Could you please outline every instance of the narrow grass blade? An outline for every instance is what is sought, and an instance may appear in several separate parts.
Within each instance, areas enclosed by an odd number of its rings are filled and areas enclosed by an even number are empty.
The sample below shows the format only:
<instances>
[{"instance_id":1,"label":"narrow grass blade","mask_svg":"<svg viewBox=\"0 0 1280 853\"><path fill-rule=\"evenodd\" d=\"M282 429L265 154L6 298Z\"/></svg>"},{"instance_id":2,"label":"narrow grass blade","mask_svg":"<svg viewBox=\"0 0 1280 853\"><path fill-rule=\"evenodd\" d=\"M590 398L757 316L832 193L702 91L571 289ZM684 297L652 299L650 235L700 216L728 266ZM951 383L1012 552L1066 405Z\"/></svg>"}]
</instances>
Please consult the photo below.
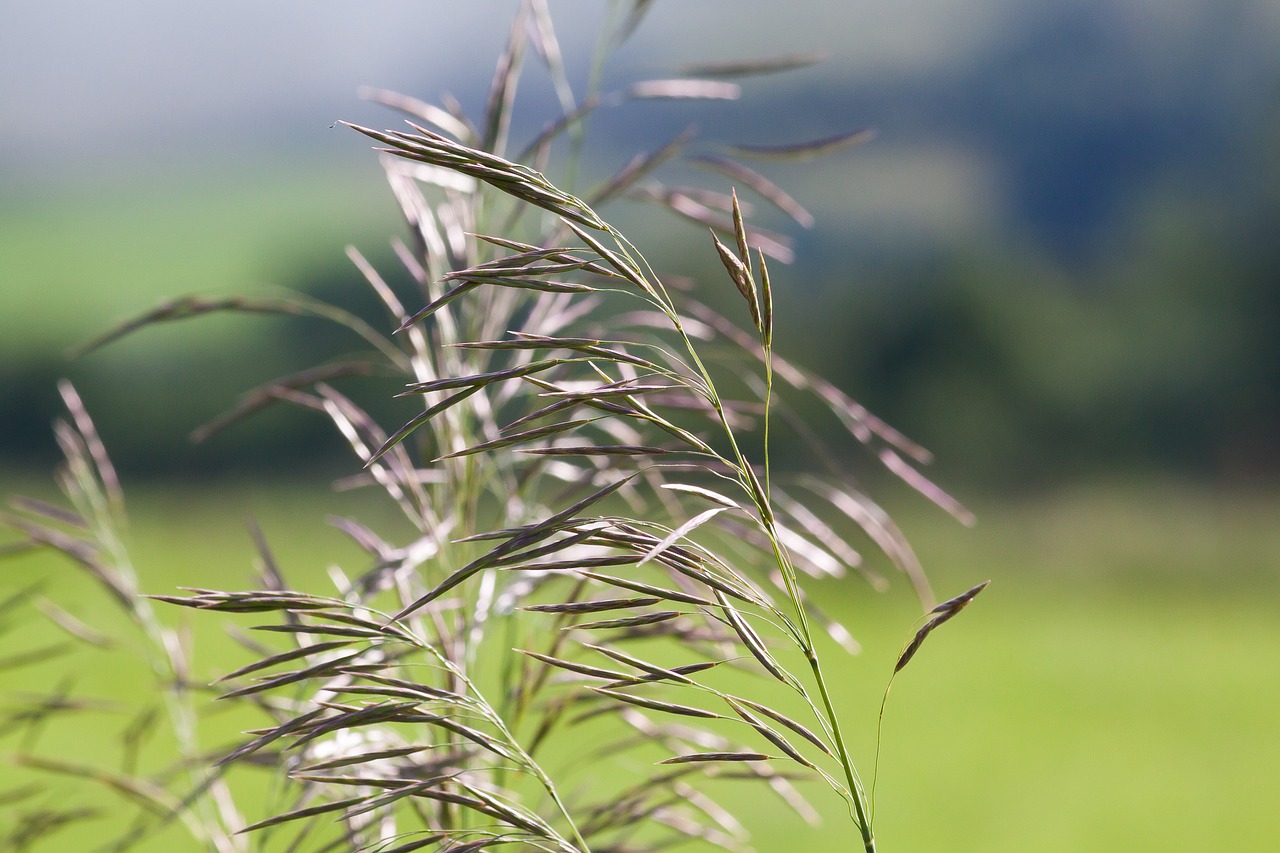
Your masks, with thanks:
<instances>
[{"instance_id":1,"label":"narrow grass blade","mask_svg":"<svg viewBox=\"0 0 1280 853\"><path fill-rule=\"evenodd\" d=\"M881 450L879 456L885 467L895 474L905 482L966 526L976 525L977 518L960 503L913 468L894 451L886 448Z\"/></svg>"},{"instance_id":2,"label":"narrow grass blade","mask_svg":"<svg viewBox=\"0 0 1280 853\"><path fill-rule=\"evenodd\" d=\"M762 336L762 343L767 352L772 346L774 322L773 292L765 254L762 250L758 250L758 261L761 273L760 292L761 316L759 325Z\"/></svg>"},{"instance_id":3,"label":"narrow grass blade","mask_svg":"<svg viewBox=\"0 0 1280 853\"><path fill-rule=\"evenodd\" d=\"M213 300L190 296L167 301L148 312L115 327L76 349L74 355L79 356L100 348L147 326L164 322L187 319L211 313L222 312L311 317L328 320L349 329L374 346L394 363L407 369L408 365L402 352L359 317L343 309L304 297L248 299L239 297Z\"/></svg>"},{"instance_id":4,"label":"narrow grass blade","mask_svg":"<svg viewBox=\"0 0 1280 853\"><path fill-rule=\"evenodd\" d=\"M102 649L109 649L115 646L115 642L111 636L93 628L47 599L42 599L36 602L35 607L45 616L62 630L76 639L89 645Z\"/></svg>"},{"instance_id":5,"label":"narrow grass blade","mask_svg":"<svg viewBox=\"0 0 1280 853\"><path fill-rule=\"evenodd\" d=\"M643 555L636 567L643 566L660 555L678 541L685 538L696 529L710 521L722 512L726 511L727 507L714 507L698 514L670 533Z\"/></svg>"},{"instance_id":6,"label":"narrow grass blade","mask_svg":"<svg viewBox=\"0 0 1280 853\"><path fill-rule=\"evenodd\" d=\"M795 160L804 160L842 148L870 141L876 135L873 130L863 129L806 142L773 146L765 145L735 145L729 149L740 156L766 159Z\"/></svg>"},{"instance_id":7,"label":"narrow grass blade","mask_svg":"<svg viewBox=\"0 0 1280 853\"><path fill-rule=\"evenodd\" d=\"M738 162L723 156L711 154L701 154L687 158L694 164L720 173L749 188L781 210L805 228L812 227L815 221L813 215L791 196L763 175Z\"/></svg>"},{"instance_id":8,"label":"narrow grass blade","mask_svg":"<svg viewBox=\"0 0 1280 853\"><path fill-rule=\"evenodd\" d=\"M14 764L69 777L81 778L98 784L118 794L155 815L165 817L176 814L181 808L181 802L166 790L146 780L126 776L86 765L26 755L17 755L10 759Z\"/></svg>"},{"instance_id":9,"label":"narrow grass blade","mask_svg":"<svg viewBox=\"0 0 1280 853\"><path fill-rule=\"evenodd\" d=\"M630 12L614 36L615 45L619 46L629 38L639 26L653 4L653 0L633 0Z\"/></svg>"},{"instance_id":10,"label":"narrow grass blade","mask_svg":"<svg viewBox=\"0 0 1280 853\"><path fill-rule=\"evenodd\" d=\"M82 515L57 505L41 500L20 496L10 497L9 503L11 507L20 512L36 516L85 531L90 528ZM4 605L0 604L0 611Z\"/></svg>"},{"instance_id":11,"label":"narrow grass blade","mask_svg":"<svg viewBox=\"0 0 1280 853\"><path fill-rule=\"evenodd\" d=\"M594 456L617 457L650 456L667 454L673 451L661 447L638 445L583 445L579 446L556 446L544 448L528 448L517 451L525 454L547 456Z\"/></svg>"},{"instance_id":12,"label":"narrow grass blade","mask_svg":"<svg viewBox=\"0 0 1280 853\"><path fill-rule=\"evenodd\" d=\"M324 676L336 674L345 666L365 654L366 650L362 649L355 652L316 664L308 668L278 675L257 683L239 688L223 694L218 699L226 699L258 693ZM336 647L349 645L348 641L335 641ZM322 643L317 645L331 645Z\"/></svg>"},{"instance_id":13,"label":"narrow grass blade","mask_svg":"<svg viewBox=\"0 0 1280 853\"><path fill-rule=\"evenodd\" d=\"M276 379L241 395L232 409L195 429L190 436L193 443L200 443L251 415L275 403L289 399L288 393L317 383L355 376L370 376L379 369L372 362L349 360L307 369Z\"/></svg>"},{"instance_id":14,"label":"narrow grass blade","mask_svg":"<svg viewBox=\"0 0 1280 853\"><path fill-rule=\"evenodd\" d=\"M633 99L692 99L737 100L741 95L741 86L721 81L684 78L673 79L650 80L634 83L627 89L626 96Z\"/></svg>"},{"instance_id":15,"label":"narrow grass blade","mask_svg":"<svg viewBox=\"0 0 1280 853\"><path fill-rule=\"evenodd\" d=\"M472 387L482 387L509 380L519 378L568 364L578 363L586 360L581 358L554 358L540 360L510 368L480 374L447 377L431 381L411 384L399 396L430 393L438 391Z\"/></svg>"},{"instance_id":16,"label":"narrow grass blade","mask_svg":"<svg viewBox=\"0 0 1280 853\"><path fill-rule=\"evenodd\" d=\"M397 332L402 332L431 316L450 303L479 286L477 282L463 281L440 296L409 317L405 318L397 329Z\"/></svg>"},{"instance_id":17,"label":"narrow grass blade","mask_svg":"<svg viewBox=\"0 0 1280 853\"><path fill-rule=\"evenodd\" d=\"M700 671L721 662L710 662L708 666L699 665L670 668L660 666L612 647L582 642L583 646L620 663L626 664L646 674L641 679L631 679L635 684L656 680L668 680L690 685L696 683L686 675L688 671Z\"/></svg>"},{"instance_id":18,"label":"narrow grass blade","mask_svg":"<svg viewBox=\"0 0 1280 853\"><path fill-rule=\"evenodd\" d=\"M485 150L499 153L503 151L510 125L515 96L522 69L527 37L528 5L523 3L513 20L506 48L499 57L485 108L485 127L480 147Z\"/></svg>"},{"instance_id":19,"label":"narrow grass blade","mask_svg":"<svg viewBox=\"0 0 1280 853\"><path fill-rule=\"evenodd\" d=\"M587 424L591 423L593 419L580 419L545 426L507 435L438 457L435 462L501 449L532 441L538 440L578 429Z\"/></svg>"},{"instance_id":20,"label":"narrow grass blade","mask_svg":"<svg viewBox=\"0 0 1280 853\"><path fill-rule=\"evenodd\" d=\"M257 822L237 831L237 834L247 833L300 819L313 817L335 811L339 811L362 802L367 798L358 796L294 810Z\"/></svg>"},{"instance_id":21,"label":"narrow grass blade","mask_svg":"<svg viewBox=\"0 0 1280 853\"><path fill-rule=\"evenodd\" d=\"M484 388L480 383L462 389L431 406L407 422L388 438L369 458L366 467L373 465L394 448L399 445L412 433L442 412L461 402Z\"/></svg>"},{"instance_id":22,"label":"narrow grass blade","mask_svg":"<svg viewBox=\"0 0 1280 853\"><path fill-rule=\"evenodd\" d=\"M215 767L229 764L256 752L265 746L287 735L304 730L324 714L325 708L316 708L263 733L259 736L237 748L216 762Z\"/></svg>"},{"instance_id":23,"label":"narrow grass blade","mask_svg":"<svg viewBox=\"0 0 1280 853\"><path fill-rule=\"evenodd\" d=\"M811 769L818 769L815 765L792 745L779 733L749 712L745 707L731 699L726 699L739 716L762 736L786 755L802 765Z\"/></svg>"},{"instance_id":24,"label":"narrow grass blade","mask_svg":"<svg viewBox=\"0 0 1280 853\"><path fill-rule=\"evenodd\" d=\"M740 504L728 497L716 491L692 485L673 483L664 483L660 487L667 490L691 494L714 502L730 509L742 509Z\"/></svg>"},{"instance_id":25,"label":"narrow grass blade","mask_svg":"<svg viewBox=\"0 0 1280 853\"><path fill-rule=\"evenodd\" d=\"M595 252L617 270L619 274L636 285L646 294L656 299L656 295L651 284L647 281L634 264L615 252L605 247L603 243L575 222L571 220L566 221L566 225Z\"/></svg>"},{"instance_id":26,"label":"narrow grass blade","mask_svg":"<svg viewBox=\"0 0 1280 853\"><path fill-rule=\"evenodd\" d=\"M348 755L297 768L299 773L310 773L321 770L333 769L346 766L361 765L381 760L405 757L429 750L430 746L410 746Z\"/></svg>"},{"instance_id":27,"label":"narrow grass blade","mask_svg":"<svg viewBox=\"0 0 1280 853\"><path fill-rule=\"evenodd\" d=\"M794 719L778 711L760 703L740 697L733 697L733 702L745 706L758 713L763 715L787 728L800 736L828 755L833 755L831 748L817 735L809 729Z\"/></svg>"},{"instance_id":28,"label":"narrow grass blade","mask_svg":"<svg viewBox=\"0 0 1280 853\"><path fill-rule=\"evenodd\" d=\"M544 125L540 131L517 155L516 160L522 162L531 161L545 153L549 145L558 137L567 132L571 132L580 127L584 119L601 106L602 102L598 96L592 96L585 99L575 107L566 109L562 115Z\"/></svg>"},{"instance_id":29,"label":"narrow grass blade","mask_svg":"<svg viewBox=\"0 0 1280 853\"><path fill-rule=\"evenodd\" d=\"M623 194L646 176L679 154L697 134L691 126L662 146L652 151L637 155L621 170L609 179L599 188L587 196L588 203L594 206L602 204Z\"/></svg>"},{"instance_id":30,"label":"narrow grass blade","mask_svg":"<svg viewBox=\"0 0 1280 853\"><path fill-rule=\"evenodd\" d=\"M733 233L733 223L730 219L689 197L671 193L665 200L665 206L681 217L705 226L725 235ZM750 245L759 248L782 263L791 263L794 259L794 254L789 241L785 236L757 228L748 229Z\"/></svg>"},{"instance_id":31,"label":"narrow grass blade","mask_svg":"<svg viewBox=\"0 0 1280 853\"><path fill-rule=\"evenodd\" d=\"M681 73L693 77L737 77L778 73L812 66L824 62L827 58L827 53L820 51L812 51L752 59L688 64L682 67Z\"/></svg>"},{"instance_id":32,"label":"narrow grass blade","mask_svg":"<svg viewBox=\"0 0 1280 853\"><path fill-rule=\"evenodd\" d=\"M300 658L322 653L350 645L354 640L336 640L307 645L274 655L254 662L218 678L213 683L218 683L239 678L252 673Z\"/></svg>"},{"instance_id":33,"label":"narrow grass blade","mask_svg":"<svg viewBox=\"0 0 1280 853\"><path fill-rule=\"evenodd\" d=\"M475 131L446 110L415 98L387 90L368 87L363 87L357 91L361 98L381 104L433 125L440 130L465 143L475 142Z\"/></svg>"},{"instance_id":34,"label":"narrow grass blade","mask_svg":"<svg viewBox=\"0 0 1280 853\"><path fill-rule=\"evenodd\" d=\"M392 848L379 848L378 853L411 853L429 846L436 845L448 838L448 833L436 832L432 832L421 838L398 845Z\"/></svg>"}]
</instances>

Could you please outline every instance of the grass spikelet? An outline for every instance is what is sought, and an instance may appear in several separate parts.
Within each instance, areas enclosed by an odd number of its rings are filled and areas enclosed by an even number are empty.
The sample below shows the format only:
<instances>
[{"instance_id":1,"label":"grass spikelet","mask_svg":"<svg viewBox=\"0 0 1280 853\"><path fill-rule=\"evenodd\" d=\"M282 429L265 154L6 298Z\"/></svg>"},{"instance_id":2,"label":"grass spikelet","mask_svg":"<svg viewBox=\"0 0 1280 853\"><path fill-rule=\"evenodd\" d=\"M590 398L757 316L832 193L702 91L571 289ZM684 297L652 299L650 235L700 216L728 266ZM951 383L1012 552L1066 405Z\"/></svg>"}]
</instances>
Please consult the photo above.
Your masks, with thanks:
<instances>
[{"instance_id":1,"label":"grass spikelet","mask_svg":"<svg viewBox=\"0 0 1280 853\"><path fill-rule=\"evenodd\" d=\"M724 719L723 715L703 709L626 693L601 687L592 687L593 692L620 702L651 710L674 715L707 719Z\"/></svg>"},{"instance_id":2,"label":"grass spikelet","mask_svg":"<svg viewBox=\"0 0 1280 853\"><path fill-rule=\"evenodd\" d=\"M635 83L627 89L627 97L635 99L692 99L737 100L741 95L741 86L720 81L683 78L678 79L651 80Z\"/></svg>"},{"instance_id":3,"label":"grass spikelet","mask_svg":"<svg viewBox=\"0 0 1280 853\"><path fill-rule=\"evenodd\" d=\"M768 351L772 346L774 320L773 297L772 286L765 256L762 250L758 253L758 260L761 276L760 289L761 317L759 325L762 337L762 344Z\"/></svg>"},{"instance_id":4,"label":"grass spikelet","mask_svg":"<svg viewBox=\"0 0 1280 853\"><path fill-rule=\"evenodd\" d=\"M990 581L985 581L963 593L938 605L931 612L931 617L924 623L901 653L895 665L894 672L895 674L905 667L915 655L929 634L938 627L955 616L984 589L989 585Z\"/></svg>"},{"instance_id":5,"label":"grass spikelet","mask_svg":"<svg viewBox=\"0 0 1280 853\"><path fill-rule=\"evenodd\" d=\"M667 621L678 618L684 614L680 611L656 611L649 613L626 617L620 617L615 619L576 623L562 630L609 630L650 625Z\"/></svg>"},{"instance_id":6,"label":"grass spikelet","mask_svg":"<svg viewBox=\"0 0 1280 853\"><path fill-rule=\"evenodd\" d=\"M772 758L767 754L755 752L708 752L706 753L696 753L677 756L658 762L663 765L669 765L691 763L722 762L750 762L767 761Z\"/></svg>"},{"instance_id":7,"label":"grass spikelet","mask_svg":"<svg viewBox=\"0 0 1280 853\"><path fill-rule=\"evenodd\" d=\"M761 321L754 282L750 272L742 261L712 233L713 242L723 264L735 286L746 302L751 314L753 325L760 329Z\"/></svg>"}]
</instances>

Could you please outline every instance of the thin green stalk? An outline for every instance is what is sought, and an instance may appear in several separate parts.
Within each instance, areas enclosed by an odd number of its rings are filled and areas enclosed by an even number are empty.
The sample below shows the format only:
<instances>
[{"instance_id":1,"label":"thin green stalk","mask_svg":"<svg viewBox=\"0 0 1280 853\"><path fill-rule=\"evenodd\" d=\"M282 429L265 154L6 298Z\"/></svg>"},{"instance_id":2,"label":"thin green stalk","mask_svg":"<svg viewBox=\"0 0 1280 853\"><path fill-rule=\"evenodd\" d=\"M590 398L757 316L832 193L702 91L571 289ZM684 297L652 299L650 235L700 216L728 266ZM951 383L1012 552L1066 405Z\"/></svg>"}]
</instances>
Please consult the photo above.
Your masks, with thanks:
<instances>
[{"instance_id":1,"label":"thin green stalk","mask_svg":"<svg viewBox=\"0 0 1280 853\"><path fill-rule=\"evenodd\" d=\"M747 481L742 483L756 502L768 535L792 605L796 611L802 651L808 661L822 700L823 708L846 780L855 820L862 838L866 853L875 853L875 844L861 786L841 730L840 723L816 654L808 616L801 597L795 569L779 538L766 484L765 494L757 496ZM749 463L742 452L711 377L674 309L670 307L668 314L708 392L711 403L722 426L739 469L745 472ZM768 451L768 404L771 396L768 389L766 395L765 444L765 482L769 482ZM772 381L771 347L766 347L766 387L771 390ZM627 247L635 248L620 235L610 231L634 264ZM669 296L655 275L650 281L658 281L653 289L669 302Z\"/></svg>"},{"instance_id":2,"label":"thin green stalk","mask_svg":"<svg viewBox=\"0 0 1280 853\"><path fill-rule=\"evenodd\" d=\"M181 652L166 642L166 631L145 599L138 594L136 572L125 548L112 523L105 520L112 514L95 489L85 489L80 493L92 509L83 516L94 520L94 537L105 548L120 579L128 584L130 614L153 649L144 656L153 676L160 685L165 709L181 755L187 767L186 774L194 789L206 783L193 769L199 764L190 760L201 754L196 737L195 711L185 699L187 688L180 683L181 675L175 656ZM223 853L244 850L243 844L225 831L222 822L230 823L229 801L225 788L218 782L211 787L221 818L209 815L202 797L193 803L204 816L194 817L185 810L179 817L195 837L206 840Z\"/></svg>"},{"instance_id":3,"label":"thin green stalk","mask_svg":"<svg viewBox=\"0 0 1280 853\"><path fill-rule=\"evenodd\" d=\"M437 659L446 670L450 671L476 700L478 708L501 735L505 742L515 753L520 763L535 776L567 823L573 842L582 853L591 853L590 848L578 827L568 806L562 799L552 779L518 742L501 717L469 678L456 665L428 643L418 639L419 646Z\"/></svg>"},{"instance_id":4,"label":"thin green stalk","mask_svg":"<svg viewBox=\"0 0 1280 853\"><path fill-rule=\"evenodd\" d=\"M764 347L765 375L765 391L763 425L764 486L766 498L771 501L771 478L770 447L771 407L773 395L773 380L772 347L767 343Z\"/></svg>"},{"instance_id":5,"label":"thin green stalk","mask_svg":"<svg viewBox=\"0 0 1280 853\"><path fill-rule=\"evenodd\" d=\"M777 563L783 576L787 591L797 614L801 649L810 667L822 701L822 708L848 787L848 794L852 807L852 814L862 837L866 853L874 853L875 845L862 786L846 744L832 699L815 650L809 620L801 599L794 567L777 535L774 521L766 522Z\"/></svg>"},{"instance_id":6,"label":"thin green stalk","mask_svg":"<svg viewBox=\"0 0 1280 853\"><path fill-rule=\"evenodd\" d=\"M799 624L805 643L804 652L817 684L839 758L849 786L849 793L866 853L874 853L875 845L868 813L864 802L865 798L841 731L838 716L835 711L812 641L807 615L799 597L794 568L786 557L770 523L772 539L775 545L775 554L797 612ZM767 341L764 345L765 379L764 421L763 426L764 483L766 501L771 499L770 432L773 383L772 345Z\"/></svg>"},{"instance_id":7,"label":"thin green stalk","mask_svg":"<svg viewBox=\"0 0 1280 853\"><path fill-rule=\"evenodd\" d=\"M874 837L864 801L865 796L840 729L839 718L835 710L816 655L809 649L806 654L823 702L824 709L832 729L832 735L849 788L850 798L856 814L856 822L862 837L866 853L875 853L875 844Z\"/></svg>"}]
</instances>

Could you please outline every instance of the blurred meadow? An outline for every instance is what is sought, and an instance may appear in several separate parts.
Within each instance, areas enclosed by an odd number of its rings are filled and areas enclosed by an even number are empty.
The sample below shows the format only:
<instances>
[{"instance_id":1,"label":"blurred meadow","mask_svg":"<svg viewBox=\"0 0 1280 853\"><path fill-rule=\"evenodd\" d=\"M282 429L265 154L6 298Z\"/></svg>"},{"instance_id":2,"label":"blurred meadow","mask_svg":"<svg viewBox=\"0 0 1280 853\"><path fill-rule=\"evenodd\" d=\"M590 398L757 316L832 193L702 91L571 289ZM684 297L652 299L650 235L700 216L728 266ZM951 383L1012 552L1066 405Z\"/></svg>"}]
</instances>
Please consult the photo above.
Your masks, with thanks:
<instances>
[{"instance_id":1,"label":"blurred meadow","mask_svg":"<svg viewBox=\"0 0 1280 853\"><path fill-rule=\"evenodd\" d=\"M979 516L966 529L895 482L873 482L944 597L989 577L993 586L895 681L885 717L875 822L883 851L1273 850L1277 834L1270 799L1280 780L1280 251L1280 9L1268 0L1062 0L1033 7L1004 0L774 4L659 2L607 71L619 81L666 75L681 63L825 50L827 64L751 83L736 103L645 105L640 123L602 116L586 168L599 178L696 121L706 138L764 145L874 127L875 140L821 160L765 170L816 216L814 228L789 227L797 262L776 268L779 352L815 368L937 456L929 474ZM370 307L344 245L381 260L402 226L374 154L336 119L389 127L395 118L355 96L363 84L434 100L445 90L478 112L515 2L228 3L196 8L132 0L106 7L78 1L9 9L0 67L0 491L50 497L58 377L74 380L120 469L130 504L132 552L146 592L246 584L256 557L244 518L256 518L293 585L324 589L326 566L358 561L358 552L323 519L353 506L373 520L383 511L359 493L332 495L328 485L356 467L329 424L300 412L271 412L193 446L188 434L229 408L241 391L354 346L303 320L220 315L156 328L71 360L69 350L169 297L310 293L359 311ZM904 581L882 595L853 580L827 588L823 606L848 623L864 651L837 663L855 748L864 764L873 752L882 687L920 609ZM618 214L659 269L720 285L701 230L634 201ZM58 687L111 703L130 699L132 673L96 664L92 648L42 664L0 670L0 694ZM0 712L0 750L111 764L125 714L91 730L73 713L25 735ZM53 556L23 555L3 562L0 601L38 582L77 617L98 624L103 595ZM751 790L748 826L760 851L844 849L838 814L814 830ZM602 4L552 0L566 58L583 74ZM61 642L58 627L0 613L0 660ZM192 618L202 670L215 675L241 662L216 625ZM555 105L550 87L529 74L527 135ZM88 849L109 816L54 836L61 849ZM239 722L213 715L210 743L230 742ZM0 836L10 818L0 782Z\"/></svg>"}]
</instances>

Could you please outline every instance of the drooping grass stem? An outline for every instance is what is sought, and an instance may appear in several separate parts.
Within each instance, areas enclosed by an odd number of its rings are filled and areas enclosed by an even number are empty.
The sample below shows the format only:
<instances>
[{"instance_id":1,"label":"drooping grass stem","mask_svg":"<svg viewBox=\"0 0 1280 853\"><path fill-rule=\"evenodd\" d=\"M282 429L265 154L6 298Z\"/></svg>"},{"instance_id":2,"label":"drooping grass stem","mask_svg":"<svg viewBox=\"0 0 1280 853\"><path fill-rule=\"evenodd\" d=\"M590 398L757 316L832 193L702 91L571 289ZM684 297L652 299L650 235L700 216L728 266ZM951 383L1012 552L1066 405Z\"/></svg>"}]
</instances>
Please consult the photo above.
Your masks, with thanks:
<instances>
[{"instance_id":1,"label":"drooping grass stem","mask_svg":"<svg viewBox=\"0 0 1280 853\"><path fill-rule=\"evenodd\" d=\"M769 493L769 406L772 394L772 340L763 341L766 379L766 392L763 442L764 488L759 489L716 389L715 382L683 325L681 318L660 280L636 248L612 227L607 230L617 243L623 254L635 267L634 272L648 281L660 307L672 323L706 391L729 446L744 489L755 503L768 538L791 605L796 615L799 636L795 637L810 668L822 702L822 710L846 781L851 810L866 853L875 853L875 844L864 791L844 738L837 713L816 652L812 631L793 562L781 540Z\"/></svg>"}]
</instances>

